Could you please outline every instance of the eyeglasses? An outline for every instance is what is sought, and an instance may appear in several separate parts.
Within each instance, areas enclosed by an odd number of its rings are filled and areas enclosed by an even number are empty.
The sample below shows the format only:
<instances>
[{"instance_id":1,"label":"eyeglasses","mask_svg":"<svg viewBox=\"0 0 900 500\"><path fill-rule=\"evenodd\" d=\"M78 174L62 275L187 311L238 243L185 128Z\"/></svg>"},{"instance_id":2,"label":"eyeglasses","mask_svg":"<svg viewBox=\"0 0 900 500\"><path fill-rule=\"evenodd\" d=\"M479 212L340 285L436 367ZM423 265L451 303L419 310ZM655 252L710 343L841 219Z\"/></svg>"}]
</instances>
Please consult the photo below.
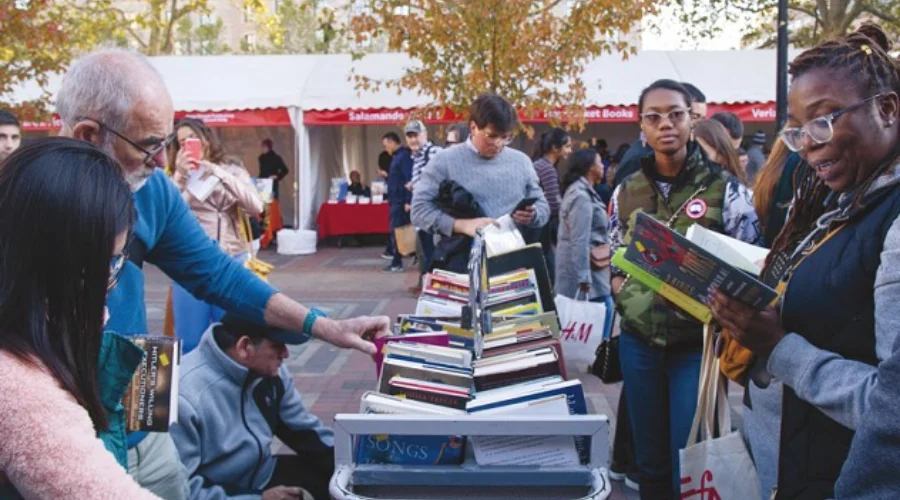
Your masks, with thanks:
<instances>
[{"instance_id":1,"label":"eyeglasses","mask_svg":"<svg viewBox=\"0 0 900 500\"><path fill-rule=\"evenodd\" d=\"M883 96L885 94L877 94L858 103L814 119L799 127L795 127L785 128L780 132L780 136L785 145L791 150L795 152L799 152L805 149L805 136L808 137L817 144L823 144L829 142L834 137L834 129L833 122L839 117L862 107L871 101Z\"/></svg>"},{"instance_id":2,"label":"eyeglasses","mask_svg":"<svg viewBox=\"0 0 900 500\"><path fill-rule=\"evenodd\" d=\"M487 140L496 144L500 146L506 146L513 142L513 134L500 135L493 133L495 134L489 134L486 130L478 129L476 132Z\"/></svg>"},{"instance_id":3,"label":"eyeglasses","mask_svg":"<svg viewBox=\"0 0 900 500\"><path fill-rule=\"evenodd\" d=\"M675 108L666 113L650 112L642 113L640 117L643 123L649 126L656 127L660 125L664 116L671 123L674 125L680 124L684 122L690 114L688 109L682 108Z\"/></svg>"},{"instance_id":4,"label":"eyeglasses","mask_svg":"<svg viewBox=\"0 0 900 500\"><path fill-rule=\"evenodd\" d=\"M156 161L156 157L165 150L172 143L175 138L175 133L171 134L162 139L159 144L155 146L150 150L146 149L119 132L100 121L89 117L77 117L76 120L87 120L94 121L98 126L114 135L139 151L145 155L145 157L142 163L146 166L154 168L161 168L162 166Z\"/></svg>"}]
</instances>

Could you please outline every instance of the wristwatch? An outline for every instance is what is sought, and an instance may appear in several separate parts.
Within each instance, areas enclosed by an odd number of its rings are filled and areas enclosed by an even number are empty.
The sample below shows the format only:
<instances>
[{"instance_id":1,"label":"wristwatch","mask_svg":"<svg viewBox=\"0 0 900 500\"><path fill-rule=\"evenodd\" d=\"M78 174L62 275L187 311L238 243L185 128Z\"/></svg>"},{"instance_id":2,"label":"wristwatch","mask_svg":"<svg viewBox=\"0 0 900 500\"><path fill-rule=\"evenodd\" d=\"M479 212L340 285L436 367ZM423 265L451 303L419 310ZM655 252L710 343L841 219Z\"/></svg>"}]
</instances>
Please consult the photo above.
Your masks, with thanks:
<instances>
[{"instance_id":1,"label":"wristwatch","mask_svg":"<svg viewBox=\"0 0 900 500\"><path fill-rule=\"evenodd\" d=\"M327 315L322 311L316 308L311 308L308 312L304 320L302 333L311 337L313 336L312 331L313 326L316 320L320 317L327 317Z\"/></svg>"}]
</instances>

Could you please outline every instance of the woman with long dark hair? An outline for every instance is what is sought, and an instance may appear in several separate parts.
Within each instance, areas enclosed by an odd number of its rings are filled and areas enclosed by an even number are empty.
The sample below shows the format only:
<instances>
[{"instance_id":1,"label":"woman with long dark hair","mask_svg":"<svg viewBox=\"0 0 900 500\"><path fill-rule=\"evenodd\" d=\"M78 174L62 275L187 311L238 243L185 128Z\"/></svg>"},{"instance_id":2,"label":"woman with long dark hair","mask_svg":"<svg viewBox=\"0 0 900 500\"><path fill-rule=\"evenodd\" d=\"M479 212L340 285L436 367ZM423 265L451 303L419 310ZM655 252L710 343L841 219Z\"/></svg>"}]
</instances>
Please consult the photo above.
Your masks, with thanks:
<instances>
[{"instance_id":1,"label":"woman with long dark hair","mask_svg":"<svg viewBox=\"0 0 900 500\"><path fill-rule=\"evenodd\" d=\"M757 355L747 387L751 409L744 412L744 427L759 474L764 499L777 487L778 498L835 498L857 497L858 487L867 486L896 471L884 469L878 458L882 453L897 455L890 441L868 440L870 457L854 474L855 488L835 492L835 484L848 460L855 431L869 424L878 426L885 416L871 411L876 389L890 383L880 378L879 366L889 357L900 329L900 273L900 67L891 55L889 38L879 26L866 23L855 32L821 43L797 56L790 65L792 82L788 98L789 120L780 135L785 147L798 154L810 168L797 169L796 195L787 222L775 240L761 277L782 294L778 305L759 312L716 291L710 304L715 319L742 345ZM877 472L855 476L865 467ZM880 495L868 494L857 498L874 498Z\"/></svg>"},{"instance_id":2,"label":"woman with long dark hair","mask_svg":"<svg viewBox=\"0 0 900 500\"><path fill-rule=\"evenodd\" d=\"M697 402L701 359L703 324L635 279L630 279L619 270L613 269L612 290L622 318L619 346L627 405L631 418L639 471L641 497L649 499L680 498L678 451L686 445ZM699 144L691 140L691 95L680 83L662 79L645 88L639 99L640 124L654 153L643 161L642 169L624 180L613 193L610 222L613 248L630 244L636 213L643 212L683 235L693 223L756 245L760 240L756 216L746 187L703 155Z\"/></svg>"},{"instance_id":3,"label":"woman with long dark hair","mask_svg":"<svg viewBox=\"0 0 900 500\"><path fill-rule=\"evenodd\" d=\"M176 166L174 180L192 211L210 238L218 242L221 249L241 263L250 257L250 247L241 230L244 213L252 217L261 215L264 205L245 167L227 155L213 131L198 119L184 118L175 125L177 140L173 142L170 153L170 162ZM184 353L190 352L197 346L205 330L225 314L222 309L197 299L176 283L173 287L173 310L176 335L183 340ZM204 199L199 199L187 188L191 171L199 168L203 176L214 176L220 180L211 193ZM200 162L190 160L181 149L188 139L199 139L202 144Z\"/></svg>"},{"instance_id":4,"label":"woman with long dark hair","mask_svg":"<svg viewBox=\"0 0 900 500\"><path fill-rule=\"evenodd\" d=\"M545 257L552 280L555 280L555 259L554 248L557 238L557 230L559 222L559 211L561 202L559 176L557 169L558 162L567 160L572 151L571 139L568 133L560 128L552 128L543 132L538 139L532 158L542 189L550 207L550 219L545 227L526 232L526 239L529 243L538 242L542 244Z\"/></svg>"},{"instance_id":5,"label":"woman with long dark hair","mask_svg":"<svg viewBox=\"0 0 900 500\"><path fill-rule=\"evenodd\" d=\"M121 398L144 353L132 343L112 333L104 333L106 293L114 286L127 258L124 251L134 217L133 196L115 161L88 143L63 138L37 139L11 155L0 167L0 341L0 479L0 497L112 499L116 498L155 499L127 475ZM118 433L120 439L98 440L98 434Z\"/></svg>"}]
</instances>

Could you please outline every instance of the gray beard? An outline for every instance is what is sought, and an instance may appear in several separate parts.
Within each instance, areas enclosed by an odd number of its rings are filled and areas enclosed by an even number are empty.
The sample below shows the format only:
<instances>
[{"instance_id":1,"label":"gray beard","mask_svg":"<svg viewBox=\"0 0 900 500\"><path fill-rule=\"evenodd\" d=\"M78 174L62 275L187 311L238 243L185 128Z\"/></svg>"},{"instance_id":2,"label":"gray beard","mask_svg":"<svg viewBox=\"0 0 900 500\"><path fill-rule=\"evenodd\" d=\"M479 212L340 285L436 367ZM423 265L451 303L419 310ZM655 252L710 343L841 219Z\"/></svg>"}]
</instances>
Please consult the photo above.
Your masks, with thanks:
<instances>
[{"instance_id":1,"label":"gray beard","mask_svg":"<svg viewBox=\"0 0 900 500\"><path fill-rule=\"evenodd\" d=\"M147 182L151 174L152 176L152 170L148 173L145 169L140 171L131 173L127 173L124 175L125 179L131 190L134 193L138 192Z\"/></svg>"}]
</instances>

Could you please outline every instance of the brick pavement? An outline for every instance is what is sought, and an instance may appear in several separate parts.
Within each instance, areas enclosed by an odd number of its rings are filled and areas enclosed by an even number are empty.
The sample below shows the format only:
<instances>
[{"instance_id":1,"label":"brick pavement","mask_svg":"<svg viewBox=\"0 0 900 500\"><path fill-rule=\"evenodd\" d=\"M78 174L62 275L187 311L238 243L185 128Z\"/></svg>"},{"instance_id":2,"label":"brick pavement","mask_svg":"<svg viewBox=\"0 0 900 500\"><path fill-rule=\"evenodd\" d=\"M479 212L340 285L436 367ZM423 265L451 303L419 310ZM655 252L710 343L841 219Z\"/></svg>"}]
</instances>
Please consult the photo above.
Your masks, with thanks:
<instances>
[{"instance_id":1,"label":"brick pavement","mask_svg":"<svg viewBox=\"0 0 900 500\"><path fill-rule=\"evenodd\" d=\"M395 318L397 314L414 312L416 299L406 290L417 283L417 275L410 265L405 273L388 274L380 271L387 262L379 257L383 246L356 248L321 247L317 254L306 256L284 256L265 250L260 257L276 266L270 281L289 296L309 306L319 307L333 317L383 314ZM306 405L327 424L331 424L336 413L358 413L360 396L375 385L374 365L370 358L362 353L343 350L315 340L291 350L287 363ZM580 377L584 386L590 412L609 415L611 423L610 436L613 436L620 385L604 385L595 377L585 375ZM147 308L151 331L161 331L168 280L155 268L148 266L146 292ZM612 499L637 499L638 495L615 482ZM733 408L740 408L740 388L733 387L730 396ZM736 415L737 425L740 426L740 416Z\"/></svg>"}]
</instances>

